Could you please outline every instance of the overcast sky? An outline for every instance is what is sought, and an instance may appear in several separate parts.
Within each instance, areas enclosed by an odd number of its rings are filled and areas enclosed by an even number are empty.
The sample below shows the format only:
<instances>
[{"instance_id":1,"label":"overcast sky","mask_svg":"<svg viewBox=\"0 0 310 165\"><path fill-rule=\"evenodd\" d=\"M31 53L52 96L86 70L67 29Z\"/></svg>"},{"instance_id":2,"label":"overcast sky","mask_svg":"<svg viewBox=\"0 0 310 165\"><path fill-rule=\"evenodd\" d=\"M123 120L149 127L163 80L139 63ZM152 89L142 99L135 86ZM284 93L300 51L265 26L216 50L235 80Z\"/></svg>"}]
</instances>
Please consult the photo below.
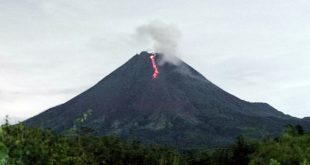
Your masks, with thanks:
<instances>
[{"instance_id":1,"label":"overcast sky","mask_svg":"<svg viewBox=\"0 0 310 165\"><path fill-rule=\"evenodd\" d=\"M204 0L199 1L177 0L126 0L52 0L0 0L0 118L7 114L12 117L27 118L66 101L89 88L125 62L135 54L151 47L151 43L138 43L133 38L136 28L154 21L160 21L177 27L182 35L179 41L178 56L204 75L208 79L230 93L242 99L253 102L267 102L284 113L299 117L310 116L310 1L306 0Z\"/></svg>"}]
</instances>

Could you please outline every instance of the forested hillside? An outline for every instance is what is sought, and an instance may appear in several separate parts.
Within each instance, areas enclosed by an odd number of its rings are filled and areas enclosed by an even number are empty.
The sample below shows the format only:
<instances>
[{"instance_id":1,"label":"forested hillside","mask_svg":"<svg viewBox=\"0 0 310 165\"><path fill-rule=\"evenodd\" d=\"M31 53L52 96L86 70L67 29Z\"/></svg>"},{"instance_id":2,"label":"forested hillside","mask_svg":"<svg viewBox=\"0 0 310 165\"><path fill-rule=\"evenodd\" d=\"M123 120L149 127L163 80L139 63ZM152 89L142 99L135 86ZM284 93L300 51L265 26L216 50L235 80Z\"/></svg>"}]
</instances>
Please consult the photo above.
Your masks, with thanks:
<instances>
[{"instance_id":1,"label":"forested hillside","mask_svg":"<svg viewBox=\"0 0 310 165\"><path fill-rule=\"evenodd\" d=\"M64 165L68 164L81 165L91 164L98 165L110 164L117 165L177 165L187 165L210 164L218 165L233 164L277 164L288 165L295 164L310 165L310 134L304 132L302 127L289 125L283 132L282 136L275 138L266 138L260 141L252 140L242 136L236 139L234 144L227 147L226 148L178 151L172 148L155 145L142 145L137 141L123 140L115 136L96 137L88 135L89 129L77 126L62 135L52 133L51 131L25 127L23 124L9 125L8 123L0 127L0 165L30 165L59 164Z\"/></svg>"}]
</instances>

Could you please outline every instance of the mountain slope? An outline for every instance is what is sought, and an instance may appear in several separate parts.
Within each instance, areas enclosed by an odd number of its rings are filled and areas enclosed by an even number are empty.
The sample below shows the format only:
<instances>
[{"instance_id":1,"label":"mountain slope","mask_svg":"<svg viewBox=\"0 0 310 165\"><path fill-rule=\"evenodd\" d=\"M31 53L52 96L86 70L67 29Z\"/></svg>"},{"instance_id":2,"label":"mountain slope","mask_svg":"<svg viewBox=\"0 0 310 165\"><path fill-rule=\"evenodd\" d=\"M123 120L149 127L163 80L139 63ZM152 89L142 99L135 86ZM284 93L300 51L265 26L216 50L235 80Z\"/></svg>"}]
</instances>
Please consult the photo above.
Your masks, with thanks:
<instances>
[{"instance_id":1,"label":"mountain slope","mask_svg":"<svg viewBox=\"0 0 310 165\"><path fill-rule=\"evenodd\" d=\"M153 69L147 52L136 55L123 65L88 90L67 102L63 104L50 109L26 121L26 125L48 128L58 132L62 132L72 127L74 120L91 108L92 114L84 125L97 131L99 135L113 134L117 134L125 138L132 138L140 140L147 143L152 142L176 146L180 148L194 148L201 147L206 145L211 147L229 144L236 136L246 132L252 136L257 137L265 135L275 135L281 132L281 131L286 124L302 124L308 128L310 122L285 115L267 104L263 103L250 103L242 100L224 91L209 81L199 73L185 63L181 61L179 65L174 65L167 63L159 66L159 77L152 80ZM156 57L157 62L162 60L163 56L158 54Z\"/></svg>"}]
</instances>

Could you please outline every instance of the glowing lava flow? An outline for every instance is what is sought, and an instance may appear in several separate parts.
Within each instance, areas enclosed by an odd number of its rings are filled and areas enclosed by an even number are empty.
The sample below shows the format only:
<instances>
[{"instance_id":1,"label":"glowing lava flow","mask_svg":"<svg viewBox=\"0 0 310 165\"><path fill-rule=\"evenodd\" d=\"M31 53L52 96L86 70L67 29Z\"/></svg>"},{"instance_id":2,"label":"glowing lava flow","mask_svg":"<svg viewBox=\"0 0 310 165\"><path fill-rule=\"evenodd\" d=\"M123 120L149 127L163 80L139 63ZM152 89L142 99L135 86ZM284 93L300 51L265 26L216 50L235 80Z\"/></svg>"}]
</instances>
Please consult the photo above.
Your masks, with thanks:
<instances>
[{"instance_id":1,"label":"glowing lava flow","mask_svg":"<svg viewBox=\"0 0 310 165\"><path fill-rule=\"evenodd\" d=\"M152 65L154 71L152 76L153 78L154 79L158 77L159 73L157 66L155 62L155 54L151 54L150 57Z\"/></svg>"}]
</instances>

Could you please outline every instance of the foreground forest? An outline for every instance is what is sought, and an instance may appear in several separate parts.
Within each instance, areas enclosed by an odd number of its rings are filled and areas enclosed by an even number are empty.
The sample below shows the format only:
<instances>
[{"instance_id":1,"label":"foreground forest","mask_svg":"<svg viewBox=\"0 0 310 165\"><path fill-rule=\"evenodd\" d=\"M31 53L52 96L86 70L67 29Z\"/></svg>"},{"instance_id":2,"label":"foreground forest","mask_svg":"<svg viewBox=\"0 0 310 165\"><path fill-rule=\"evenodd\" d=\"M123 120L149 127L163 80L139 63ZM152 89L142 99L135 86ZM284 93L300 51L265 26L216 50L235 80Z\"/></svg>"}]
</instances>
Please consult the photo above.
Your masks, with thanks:
<instances>
[{"instance_id":1,"label":"foreground forest","mask_svg":"<svg viewBox=\"0 0 310 165\"><path fill-rule=\"evenodd\" d=\"M89 135L87 129L77 126L68 131L68 133L61 135L55 134L50 131L27 127L22 124L12 125L6 123L0 127L0 165L46 165L68 165L88 165L86 164L102 165L106 164L111 165L187 165L214 164L214 165L237 164L242 165L246 164L289 165L295 164L306 165L310 165L310 134L304 132L302 127L298 125L296 126L288 125L279 138L266 138L262 140L252 140L243 136L237 137L234 144L225 148L197 150L178 151L172 148L155 145L145 145L133 140L123 140L115 136L98 137Z\"/></svg>"}]
</instances>

